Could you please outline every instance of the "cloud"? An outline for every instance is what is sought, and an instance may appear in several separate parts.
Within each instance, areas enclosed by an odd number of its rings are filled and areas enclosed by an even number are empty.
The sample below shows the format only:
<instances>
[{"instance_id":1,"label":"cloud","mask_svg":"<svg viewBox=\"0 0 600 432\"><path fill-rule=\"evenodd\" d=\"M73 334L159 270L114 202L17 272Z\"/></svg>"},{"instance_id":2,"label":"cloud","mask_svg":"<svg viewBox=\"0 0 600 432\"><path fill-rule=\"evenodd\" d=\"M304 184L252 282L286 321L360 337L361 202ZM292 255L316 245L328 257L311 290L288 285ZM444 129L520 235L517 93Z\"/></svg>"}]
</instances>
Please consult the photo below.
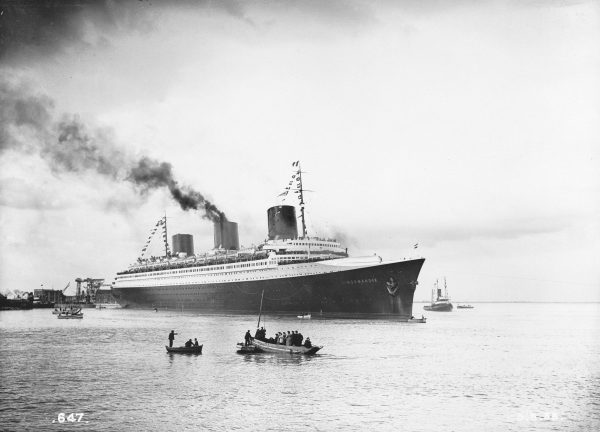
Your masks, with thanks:
<instances>
[{"instance_id":1,"label":"cloud","mask_svg":"<svg viewBox=\"0 0 600 432\"><path fill-rule=\"evenodd\" d=\"M40 187L27 180L12 177L1 179L2 187L0 190L0 206L5 206L19 209L52 210L64 209L70 207L73 203L68 202L54 190L50 192L47 187Z\"/></svg>"},{"instance_id":2,"label":"cloud","mask_svg":"<svg viewBox=\"0 0 600 432\"><path fill-rule=\"evenodd\" d=\"M163 14L168 10L183 10L192 8L201 10L212 9L236 18L246 20L243 2L234 0L204 1L179 1L175 2L155 0L151 2L135 0L124 1L96 0L75 0L58 2L50 0L38 0L40 1L13 2L3 5L0 17L0 60L11 59L20 55L28 56L32 55L37 56L52 55L70 46L78 46L86 48L107 44L106 36L121 31L146 32L152 30Z\"/></svg>"}]
</instances>

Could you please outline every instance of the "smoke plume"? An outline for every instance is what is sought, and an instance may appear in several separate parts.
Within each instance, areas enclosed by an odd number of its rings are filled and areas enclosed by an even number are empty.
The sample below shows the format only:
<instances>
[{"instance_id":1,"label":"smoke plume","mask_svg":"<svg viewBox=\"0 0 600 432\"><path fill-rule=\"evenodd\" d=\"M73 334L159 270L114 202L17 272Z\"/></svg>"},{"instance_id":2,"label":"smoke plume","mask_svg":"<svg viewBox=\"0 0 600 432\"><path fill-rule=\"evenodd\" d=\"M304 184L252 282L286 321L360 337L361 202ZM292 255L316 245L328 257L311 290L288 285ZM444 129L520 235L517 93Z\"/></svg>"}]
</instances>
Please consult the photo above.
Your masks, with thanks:
<instances>
[{"instance_id":1,"label":"smoke plume","mask_svg":"<svg viewBox=\"0 0 600 432\"><path fill-rule=\"evenodd\" d=\"M40 155L55 174L93 172L113 181L127 181L134 185L141 196L145 196L151 191L165 188L183 210L199 210L202 217L215 222L225 218L224 213L197 191L187 186L182 186L175 180L171 164L159 161L146 156L136 159L116 144L112 131L108 129L90 129L76 116L63 115L59 121L54 120L54 102L46 96L36 94L24 84L11 82L5 77L0 77L0 155L9 150Z\"/></svg>"}]
</instances>

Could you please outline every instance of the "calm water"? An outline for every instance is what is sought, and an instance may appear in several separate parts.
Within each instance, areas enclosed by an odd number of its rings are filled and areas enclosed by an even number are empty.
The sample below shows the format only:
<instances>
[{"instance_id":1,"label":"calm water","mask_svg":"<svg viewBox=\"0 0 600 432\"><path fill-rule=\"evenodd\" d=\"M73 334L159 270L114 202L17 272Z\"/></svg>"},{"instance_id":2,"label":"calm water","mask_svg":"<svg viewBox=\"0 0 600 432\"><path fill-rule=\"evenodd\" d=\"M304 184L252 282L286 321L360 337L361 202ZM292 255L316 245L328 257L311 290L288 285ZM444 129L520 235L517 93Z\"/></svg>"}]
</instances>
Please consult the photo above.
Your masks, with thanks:
<instances>
[{"instance_id":1,"label":"calm water","mask_svg":"<svg viewBox=\"0 0 600 432\"><path fill-rule=\"evenodd\" d=\"M304 321L266 316L268 333L298 329L324 348L318 356L306 358L275 355L237 355L234 350L247 329L255 329L256 316L204 316L192 313L121 310L85 310L84 320L59 320L48 310L0 312L0 430L274 430L370 430L453 431L600 430L600 304L476 304L476 309L442 313L427 312L428 324L401 324L387 321L317 320ZM205 345L203 356L167 355L164 346L171 328L179 332L175 345L195 336ZM52 423L60 413L83 413L82 423ZM418 316L422 304L415 307Z\"/></svg>"}]
</instances>

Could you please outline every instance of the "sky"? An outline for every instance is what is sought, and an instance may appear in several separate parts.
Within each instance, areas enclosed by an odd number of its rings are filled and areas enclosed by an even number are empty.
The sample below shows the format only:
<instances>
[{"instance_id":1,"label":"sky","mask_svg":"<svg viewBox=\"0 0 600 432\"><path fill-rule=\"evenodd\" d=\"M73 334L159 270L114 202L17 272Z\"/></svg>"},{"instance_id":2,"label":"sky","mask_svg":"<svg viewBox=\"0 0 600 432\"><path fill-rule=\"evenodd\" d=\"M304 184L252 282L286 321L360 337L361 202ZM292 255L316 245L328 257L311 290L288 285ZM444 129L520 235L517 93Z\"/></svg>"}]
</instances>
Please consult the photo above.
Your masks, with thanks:
<instances>
[{"instance_id":1,"label":"sky","mask_svg":"<svg viewBox=\"0 0 600 432\"><path fill-rule=\"evenodd\" d=\"M157 219L167 213L170 234L193 233L197 252L213 247L212 221L220 213L239 224L240 243L246 246L260 243L267 235L266 208L277 204L298 159L303 167L308 234L338 238L353 255L379 255L388 260L422 255L426 259L414 300L426 300L436 279L446 278L450 296L457 301L600 301L600 49L600 3L593 1L357 1L121 1L21 2L2 0L0 4L0 292L30 291L40 286L61 288L78 277L112 278L136 259ZM160 242L153 242L152 249L159 254Z\"/></svg>"}]
</instances>

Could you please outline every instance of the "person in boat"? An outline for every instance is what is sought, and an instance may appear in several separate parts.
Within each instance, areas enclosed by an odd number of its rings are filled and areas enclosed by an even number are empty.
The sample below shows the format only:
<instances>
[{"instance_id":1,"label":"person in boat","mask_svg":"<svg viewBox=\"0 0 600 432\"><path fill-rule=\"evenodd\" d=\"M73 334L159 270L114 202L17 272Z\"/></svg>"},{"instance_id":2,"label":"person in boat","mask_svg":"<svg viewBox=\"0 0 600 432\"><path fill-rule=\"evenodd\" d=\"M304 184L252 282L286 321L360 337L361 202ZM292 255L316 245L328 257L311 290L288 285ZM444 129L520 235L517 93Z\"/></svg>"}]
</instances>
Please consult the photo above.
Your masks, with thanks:
<instances>
[{"instance_id":1,"label":"person in boat","mask_svg":"<svg viewBox=\"0 0 600 432\"><path fill-rule=\"evenodd\" d=\"M292 345L292 341L293 337L291 332L289 331L287 332L286 341L286 346L290 346Z\"/></svg>"},{"instance_id":2,"label":"person in boat","mask_svg":"<svg viewBox=\"0 0 600 432\"><path fill-rule=\"evenodd\" d=\"M297 329L296 331L292 331L291 336L291 340L290 345L295 346L297 346Z\"/></svg>"},{"instance_id":3,"label":"person in boat","mask_svg":"<svg viewBox=\"0 0 600 432\"><path fill-rule=\"evenodd\" d=\"M304 347L309 348L313 347L312 346L312 344L309 337L307 337L305 343L304 342Z\"/></svg>"},{"instance_id":4,"label":"person in boat","mask_svg":"<svg viewBox=\"0 0 600 432\"><path fill-rule=\"evenodd\" d=\"M245 345L247 346L249 345L252 338L251 335L250 330L247 330L246 334L245 335Z\"/></svg>"},{"instance_id":5,"label":"person in boat","mask_svg":"<svg viewBox=\"0 0 600 432\"><path fill-rule=\"evenodd\" d=\"M297 346L302 346L303 336L299 331L295 331L295 341L294 345Z\"/></svg>"},{"instance_id":6,"label":"person in boat","mask_svg":"<svg viewBox=\"0 0 600 432\"><path fill-rule=\"evenodd\" d=\"M191 339L190 339L185 343L185 347L188 348L192 347L193 344Z\"/></svg>"},{"instance_id":7,"label":"person in boat","mask_svg":"<svg viewBox=\"0 0 600 432\"><path fill-rule=\"evenodd\" d=\"M197 339L198 338L194 338L194 346L197 347L199 346Z\"/></svg>"},{"instance_id":8,"label":"person in boat","mask_svg":"<svg viewBox=\"0 0 600 432\"><path fill-rule=\"evenodd\" d=\"M169 347L172 347L173 345L173 343L175 336L176 335L178 334L173 331L175 330L171 330L168 337L169 341Z\"/></svg>"}]
</instances>

